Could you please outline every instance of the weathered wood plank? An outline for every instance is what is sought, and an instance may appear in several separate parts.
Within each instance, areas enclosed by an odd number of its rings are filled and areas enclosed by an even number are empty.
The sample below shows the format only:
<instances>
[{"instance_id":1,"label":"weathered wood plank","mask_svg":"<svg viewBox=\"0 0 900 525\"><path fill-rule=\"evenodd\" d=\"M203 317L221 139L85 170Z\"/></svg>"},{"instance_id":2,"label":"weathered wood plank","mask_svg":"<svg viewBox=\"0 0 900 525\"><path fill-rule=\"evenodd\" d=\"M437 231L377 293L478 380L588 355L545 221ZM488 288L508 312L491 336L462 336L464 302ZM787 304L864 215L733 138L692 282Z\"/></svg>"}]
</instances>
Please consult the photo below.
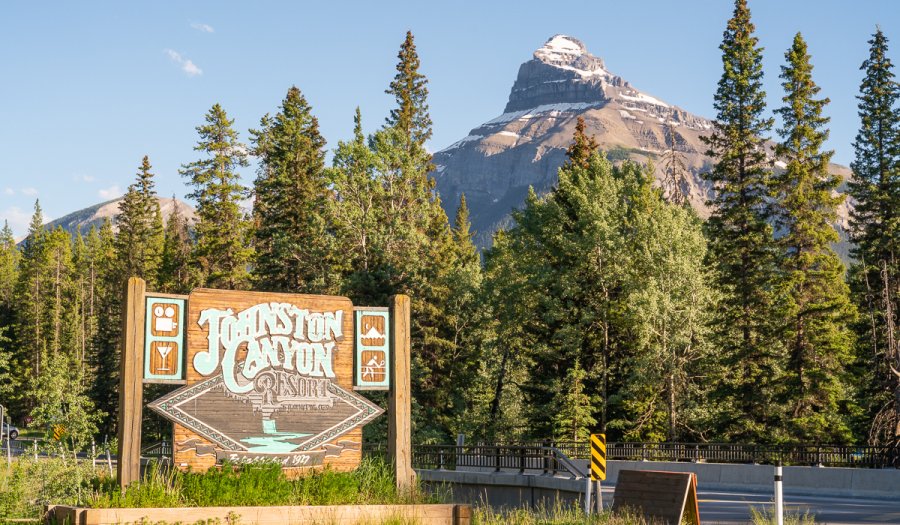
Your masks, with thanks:
<instances>
[{"instance_id":1,"label":"weathered wood plank","mask_svg":"<svg viewBox=\"0 0 900 525\"><path fill-rule=\"evenodd\" d=\"M391 327L390 332L391 344L390 358L392 362L390 368L391 379L388 400L388 457L394 464L398 489L409 490L415 481L415 473L412 466L411 431L411 402L410 363L410 328L411 310L410 298L405 295L395 295L390 298L391 313L390 318Z\"/></svg>"},{"instance_id":2,"label":"weathered wood plank","mask_svg":"<svg viewBox=\"0 0 900 525\"><path fill-rule=\"evenodd\" d=\"M123 488L140 477L140 462L143 380L143 365L146 282L140 278L130 277L125 286L125 293L122 338L119 392L119 427L118 431L119 457L117 464L117 473L120 486Z\"/></svg>"},{"instance_id":3,"label":"weathered wood plank","mask_svg":"<svg viewBox=\"0 0 900 525\"><path fill-rule=\"evenodd\" d=\"M123 523L139 523L144 521L178 523L191 523L202 520L220 520L225 523L230 516L238 516L241 524L256 525L332 523L338 525L370 524L392 519L411 520L423 525L469 525L471 521L471 509L470 505L446 504L430 505L388 505L237 507L170 508L120 509L76 509L68 508L55 515L80 516L82 525L109 525Z\"/></svg>"}]
</instances>

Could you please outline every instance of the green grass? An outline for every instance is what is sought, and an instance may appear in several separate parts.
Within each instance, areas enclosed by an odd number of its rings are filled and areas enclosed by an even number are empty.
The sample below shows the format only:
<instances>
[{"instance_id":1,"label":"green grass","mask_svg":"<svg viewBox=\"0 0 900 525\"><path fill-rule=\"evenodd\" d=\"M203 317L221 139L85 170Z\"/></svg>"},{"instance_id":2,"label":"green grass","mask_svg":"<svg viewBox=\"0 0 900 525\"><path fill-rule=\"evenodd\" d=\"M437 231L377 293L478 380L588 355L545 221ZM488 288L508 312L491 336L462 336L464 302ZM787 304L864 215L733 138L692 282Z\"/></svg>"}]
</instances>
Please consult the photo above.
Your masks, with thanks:
<instances>
[{"instance_id":1,"label":"green grass","mask_svg":"<svg viewBox=\"0 0 900 525\"><path fill-rule=\"evenodd\" d=\"M579 508L575 505L567 505L559 504L553 507L540 507L533 509L509 509L498 511L486 506L479 506L474 509L473 520L473 525L651 525L652 523L638 516L625 513L621 513L614 515L608 511L598 514L588 516Z\"/></svg>"},{"instance_id":2,"label":"green grass","mask_svg":"<svg viewBox=\"0 0 900 525\"><path fill-rule=\"evenodd\" d=\"M751 518L752 525L774 525L777 523L774 515L774 509L768 507L756 506L750 506ZM815 523L814 517L808 511L802 514L786 512L784 518L784 525L811 525Z\"/></svg>"},{"instance_id":3,"label":"green grass","mask_svg":"<svg viewBox=\"0 0 900 525\"><path fill-rule=\"evenodd\" d=\"M152 467L148 469L140 482L130 485L123 494L114 479L95 478L85 505L94 508L122 508L167 507L313 505L388 504L431 503L438 499L417 489L404 493L397 492L391 467L382 460L366 458L354 472L337 472L327 469L294 479L288 479L278 464L249 465L234 467L228 465L202 473L183 472Z\"/></svg>"}]
</instances>

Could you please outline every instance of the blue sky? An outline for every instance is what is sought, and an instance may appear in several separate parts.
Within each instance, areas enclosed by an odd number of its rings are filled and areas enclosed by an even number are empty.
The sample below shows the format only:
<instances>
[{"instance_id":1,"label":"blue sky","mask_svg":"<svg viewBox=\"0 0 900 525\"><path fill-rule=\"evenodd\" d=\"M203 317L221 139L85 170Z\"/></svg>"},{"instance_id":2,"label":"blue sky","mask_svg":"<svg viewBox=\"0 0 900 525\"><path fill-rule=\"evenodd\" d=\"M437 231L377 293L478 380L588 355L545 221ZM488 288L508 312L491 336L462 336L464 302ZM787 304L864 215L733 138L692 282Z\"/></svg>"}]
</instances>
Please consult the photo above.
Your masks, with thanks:
<instances>
[{"instance_id":1,"label":"blue sky","mask_svg":"<svg viewBox=\"0 0 900 525\"><path fill-rule=\"evenodd\" d=\"M733 4L728 0L656 0L561 2L519 0L507 2L211 2L19 2L4 5L0 25L0 220L8 220L18 236L24 233L36 197L50 219L119 195L132 181L143 154L151 156L160 195L184 196L186 189L176 169L195 158L196 128L211 105L219 101L235 120L243 140L265 112L274 112L290 85L297 85L310 100L330 149L351 134L353 109L360 105L367 132L381 125L393 102L384 91L393 76L397 50L408 28L415 34L424 74L428 75L434 135L429 148L436 151L465 136L471 128L501 113L519 66L551 36L560 32L582 39L592 53L605 59L607 68L645 92L700 115L713 117L712 98L721 69L718 46ZM891 41L891 58L900 63L900 10L892 0L750 0L753 18L765 52L766 83L771 109L780 103L779 66L795 32L801 31L807 39L815 68L814 78L832 101L826 111L832 118L830 147L836 150L835 162L849 164L858 121L855 100L870 36L878 23Z\"/></svg>"}]
</instances>

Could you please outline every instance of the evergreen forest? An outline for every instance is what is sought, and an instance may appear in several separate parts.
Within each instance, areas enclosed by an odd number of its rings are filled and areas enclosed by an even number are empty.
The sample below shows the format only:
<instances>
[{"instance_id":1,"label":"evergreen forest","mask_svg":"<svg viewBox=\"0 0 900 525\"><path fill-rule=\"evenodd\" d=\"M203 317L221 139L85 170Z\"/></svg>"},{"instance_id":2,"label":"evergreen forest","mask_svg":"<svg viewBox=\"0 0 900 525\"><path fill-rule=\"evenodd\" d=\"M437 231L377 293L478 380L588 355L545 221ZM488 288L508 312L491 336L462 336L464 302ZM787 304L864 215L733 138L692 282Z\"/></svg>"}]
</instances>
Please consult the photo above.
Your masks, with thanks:
<instances>
[{"instance_id":1,"label":"evergreen forest","mask_svg":"<svg viewBox=\"0 0 900 525\"><path fill-rule=\"evenodd\" d=\"M554 189L545 195L531 191L509 228L497 232L489 249L475 248L466 200L443 204L430 175L428 85L412 33L406 33L387 93L397 100L389 115L369 116L347 108L348 141L326 146L314 110L296 86L245 132L219 103L199 114L194 155L179 169L187 197L196 207L196 221L177 211L164 219L157 200L152 153L135 160L136 170L115 220L81 233L47 228L38 202L26 238L17 244L9 225L0 230L0 396L15 422L49 435L61 425L73 449L116 435L123 292L128 276L142 277L152 291L182 294L199 287L348 296L357 305L386 305L391 294L408 294L412 301L413 443L453 443L460 432L470 441L585 440L590 432L606 432L609 441L860 444L900 444L900 92L885 35L877 28L860 63L858 103L860 122L849 184L828 172L829 101L816 85L812 54L800 32L781 56L779 71L763 71L763 55L746 0L736 0L721 41L721 77L716 86L697 86L714 94L715 124L704 142L713 164L702 177L716 188L711 217L703 220L680 198L654 182L652 167L608 158L579 122ZM835 253L837 208L852 198L850 262ZM777 75L782 87L779 107L767 107L763 75ZM145 411L145 435L168 439L170 424ZM383 418L366 427L366 440L384 441L386 425ZM684 168L673 149L665 165L673 181ZM153 384L145 389L145 401L159 397L172 388ZM381 123L373 133L363 133L363 117ZM251 186L240 175L255 168ZM384 395L368 394L383 405Z\"/></svg>"}]
</instances>

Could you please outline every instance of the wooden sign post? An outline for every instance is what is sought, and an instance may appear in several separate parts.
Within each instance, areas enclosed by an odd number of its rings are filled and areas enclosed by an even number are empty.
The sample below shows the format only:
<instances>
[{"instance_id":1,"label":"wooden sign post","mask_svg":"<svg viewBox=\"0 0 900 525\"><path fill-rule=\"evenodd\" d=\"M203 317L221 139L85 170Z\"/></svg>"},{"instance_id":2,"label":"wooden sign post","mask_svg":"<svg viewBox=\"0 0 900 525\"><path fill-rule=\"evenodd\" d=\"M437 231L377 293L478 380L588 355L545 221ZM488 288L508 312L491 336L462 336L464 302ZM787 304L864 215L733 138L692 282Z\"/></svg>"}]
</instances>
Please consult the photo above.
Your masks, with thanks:
<instances>
[{"instance_id":1,"label":"wooden sign post","mask_svg":"<svg viewBox=\"0 0 900 525\"><path fill-rule=\"evenodd\" d=\"M388 405L388 458L394 464L397 487L402 491L411 489L415 481L415 473L412 467L411 422L410 344L410 298L405 295L395 295L390 298L390 372L391 376Z\"/></svg>"},{"instance_id":2,"label":"wooden sign post","mask_svg":"<svg viewBox=\"0 0 900 525\"><path fill-rule=\"evenodd\" d=\"M120 487L124 490L127 485L140 478L140 458L143 391L142 387L143 371L143 356L145 327L145 301L146 283L142 278L130 277L126 285L122 335L123 345L121 355L121 361L119 391L118 453L117 472Z\"/></svg>"}]
</instances>

